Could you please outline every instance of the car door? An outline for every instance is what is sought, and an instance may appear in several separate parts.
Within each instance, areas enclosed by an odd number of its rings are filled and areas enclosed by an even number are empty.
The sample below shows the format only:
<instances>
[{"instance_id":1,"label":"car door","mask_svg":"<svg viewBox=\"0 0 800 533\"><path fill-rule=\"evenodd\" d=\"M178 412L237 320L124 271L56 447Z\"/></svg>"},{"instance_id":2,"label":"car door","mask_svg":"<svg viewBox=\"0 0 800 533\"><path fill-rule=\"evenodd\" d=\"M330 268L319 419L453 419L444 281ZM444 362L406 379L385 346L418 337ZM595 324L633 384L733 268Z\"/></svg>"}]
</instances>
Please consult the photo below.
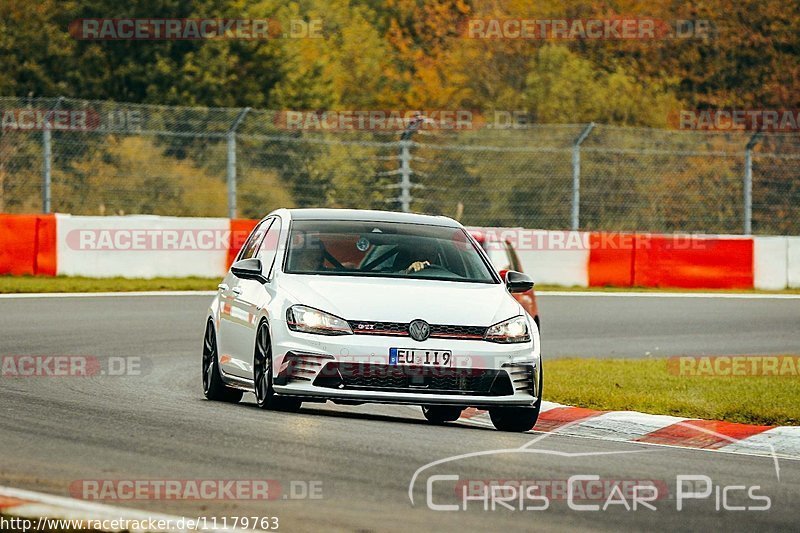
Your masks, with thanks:
<instances>
[{"instance_id":1,"label":"car door","mask_svg":"<svg viewBox=\"0 0 800 533\"><path fill-rule=\"evenodd\" d=\"M241 377L248 377L252 371L254 329L251 303L253 294L257 289L254 285L262 286L258 281L240 279L229 272L220 288L220 322L218 338L221 370L226 373ZM248 238L235 261L255 257L270 228L275 221L274 217L264 219L259 223Z\"/></svg>"},{"instance_id":2,"label":"car door","mask_svg":"<svg viewBox=\"0 0 800 533\"><path fill-rule=\"evenodd\" d=\"M239 290L234 299L233 306L240 318L236 323L240 331L237 337L237 355L232 372L241 377L252 378L256 330L263 309L267 307L274 295L271 285L272 276L281 230L281 220L276 217L265 233L263 238L255 255L262 263L262 274L270 280L266 285L256 280L238 280L238 286Z\"/></svg>"}]
</instances>

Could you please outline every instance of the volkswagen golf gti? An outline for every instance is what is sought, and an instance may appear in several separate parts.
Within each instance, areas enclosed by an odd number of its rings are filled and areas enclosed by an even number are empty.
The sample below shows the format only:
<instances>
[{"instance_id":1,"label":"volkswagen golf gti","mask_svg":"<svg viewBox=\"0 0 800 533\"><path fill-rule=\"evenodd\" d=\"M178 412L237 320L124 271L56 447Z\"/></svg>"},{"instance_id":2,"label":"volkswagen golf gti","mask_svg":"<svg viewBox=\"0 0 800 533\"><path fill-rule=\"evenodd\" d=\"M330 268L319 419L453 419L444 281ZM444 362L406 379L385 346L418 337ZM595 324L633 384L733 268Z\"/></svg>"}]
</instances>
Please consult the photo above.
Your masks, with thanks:
<instances>
[{"instance_id":1,"label":"volkswagen golf gti","mask_svg":"<svg viewBox=\"0 0 800 533\"><path fill-rule=\"evenodd\" d=\"M420 405L427 420L438 424L457 420L466 407L488 409L495 428L506 431L528 431L535 425L541 405L542 373L538 325L511 294L529 292L534 284L527 275L514 271L496 272L485 252L461 224L447 217L376 211L325 209L278 209L259 222L245 242L208 309L202 357L204 395L210 400L239 402L245 392L254 392L257 405L265 409L298 410L303 402L331 401L342 404L383 403Z\"/></svg>"}]
</instances>

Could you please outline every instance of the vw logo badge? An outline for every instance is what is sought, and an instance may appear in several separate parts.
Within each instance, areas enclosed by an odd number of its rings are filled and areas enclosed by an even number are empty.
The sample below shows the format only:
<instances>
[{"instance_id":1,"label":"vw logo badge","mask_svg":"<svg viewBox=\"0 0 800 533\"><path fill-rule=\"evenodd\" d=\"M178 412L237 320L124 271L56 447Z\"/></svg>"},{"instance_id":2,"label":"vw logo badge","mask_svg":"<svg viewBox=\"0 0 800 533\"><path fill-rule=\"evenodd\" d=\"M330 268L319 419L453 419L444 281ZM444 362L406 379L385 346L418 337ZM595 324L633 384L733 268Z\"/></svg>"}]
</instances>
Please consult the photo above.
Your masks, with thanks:
<instances>
[{"instance_id":1,"label":"vw logo badge","mask_svg":"<svg viewBox=\"0 0 800 533\"><path fill-rule=\"evenodd\" d=\"M417 341L424 341L429 337L430 333L430 327L428 323L423 320L417 319L412 321L409 325L409 333L412 338Z\"/></svg>"}]
</instances>

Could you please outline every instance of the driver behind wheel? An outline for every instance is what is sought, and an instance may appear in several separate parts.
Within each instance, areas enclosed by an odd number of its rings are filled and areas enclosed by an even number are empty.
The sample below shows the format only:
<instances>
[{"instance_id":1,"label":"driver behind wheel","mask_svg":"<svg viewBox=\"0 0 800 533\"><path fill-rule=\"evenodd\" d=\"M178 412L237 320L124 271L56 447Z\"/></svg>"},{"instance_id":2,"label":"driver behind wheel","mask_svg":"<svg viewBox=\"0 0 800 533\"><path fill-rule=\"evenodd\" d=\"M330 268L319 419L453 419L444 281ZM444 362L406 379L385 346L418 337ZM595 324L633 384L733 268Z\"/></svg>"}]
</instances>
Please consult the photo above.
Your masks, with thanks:
<instances>
[{"instance_id":1,"label":"driver behind wheel","mask_svg":"<svg viewBox=\"0 0 800 533\"><path fill-rule=\"evenodd\" d=\"M402 272L408 274L417 272L436 264L438 255L435 239L421 239L417 245L412 249L406 251L406 257L415 259Z\"/></svg>"}]
</instances>

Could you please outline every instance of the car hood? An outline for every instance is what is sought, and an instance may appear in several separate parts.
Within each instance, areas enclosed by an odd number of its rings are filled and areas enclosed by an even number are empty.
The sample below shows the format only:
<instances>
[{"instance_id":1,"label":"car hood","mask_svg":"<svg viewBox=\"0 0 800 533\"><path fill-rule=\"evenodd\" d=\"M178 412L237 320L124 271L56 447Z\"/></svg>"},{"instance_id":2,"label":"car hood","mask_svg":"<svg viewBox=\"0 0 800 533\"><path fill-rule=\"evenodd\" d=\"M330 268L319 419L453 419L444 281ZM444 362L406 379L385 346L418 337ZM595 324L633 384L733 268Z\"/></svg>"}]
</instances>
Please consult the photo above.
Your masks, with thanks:
<instances>
[{"instance_id":1,"label":"car hood","mask_svg":"<svg viewBox=\"0 0 800 533\"><path fill-rule=\"evenodd\" d=\"M433 280L417 280L314 275L299 275L284 274L278 283L291 297L292 303L307 305L349 320L408 322L415 319L421 319L433 324L488 326L523 313L520 306L501 284L464 283Z\"/></svg>"}]
</instances>

